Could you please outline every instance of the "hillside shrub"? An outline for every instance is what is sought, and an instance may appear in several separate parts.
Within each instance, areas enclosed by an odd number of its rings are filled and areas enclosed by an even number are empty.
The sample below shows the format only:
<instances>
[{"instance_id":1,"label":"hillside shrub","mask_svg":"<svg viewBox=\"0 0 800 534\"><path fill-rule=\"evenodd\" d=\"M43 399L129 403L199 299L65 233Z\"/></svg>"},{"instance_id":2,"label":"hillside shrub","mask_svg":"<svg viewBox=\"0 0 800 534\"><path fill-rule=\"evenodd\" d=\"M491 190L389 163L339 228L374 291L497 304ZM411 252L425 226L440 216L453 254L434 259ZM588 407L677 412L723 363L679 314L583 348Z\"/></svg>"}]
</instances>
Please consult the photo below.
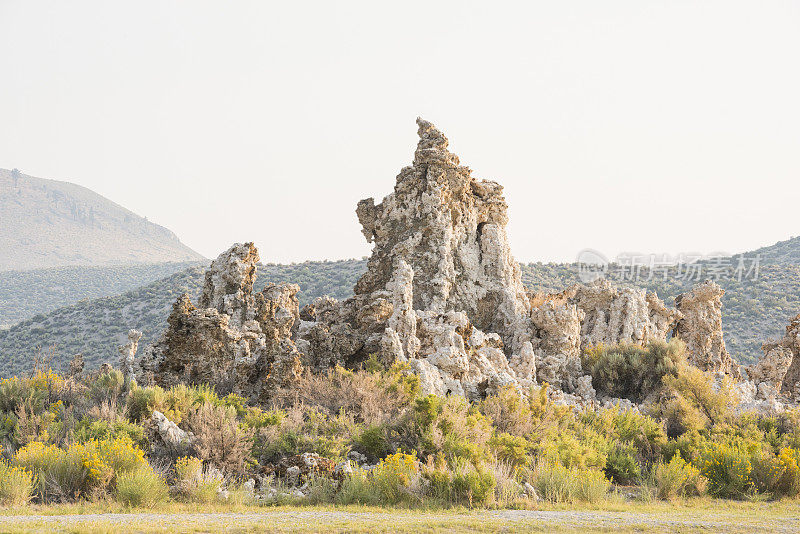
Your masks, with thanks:
<instances>
[{"instance_id":1,"label":"hillside shrub","mask_svg":"<svg viewBox=\"0 0 800 534\"><path fill-rule=\"evenodd\" d=\"M189 414L187 422L188 429L194 433L195 439L195 448L201 458L222 470L237 473L241 471L245 462L251 455L253 431L240 426L237 419L235 409L224 406L216 406L209 403L205 403L197 409Z\"/></svg>"}]
</instances>

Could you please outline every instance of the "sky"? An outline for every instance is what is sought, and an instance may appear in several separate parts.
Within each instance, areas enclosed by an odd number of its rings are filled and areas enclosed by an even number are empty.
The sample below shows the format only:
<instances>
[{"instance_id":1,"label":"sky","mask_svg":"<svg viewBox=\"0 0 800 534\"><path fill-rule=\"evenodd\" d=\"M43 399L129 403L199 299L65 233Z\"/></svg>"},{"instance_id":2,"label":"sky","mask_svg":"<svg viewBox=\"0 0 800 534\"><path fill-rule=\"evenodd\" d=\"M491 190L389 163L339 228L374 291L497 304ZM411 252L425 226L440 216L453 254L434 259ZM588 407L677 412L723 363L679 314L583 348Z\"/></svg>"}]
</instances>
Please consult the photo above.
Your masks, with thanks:
<instances>
[{"instance_id":1,"label":"sky","mask_svg":"<svg viewBox=\"0 0 800 534\"><path fill-rule=\"evenodd\" d=\"M363 257L371 252L354 214L358 199L389 195L399 170L413 161L417 115L433 122L450 138L450 147L478 178L495 180L505 186L512 251L520 262L574 261L580 250L592 247L607 256L634 252L664 254L742 252L800 234L797 202L800 185L800 3L773 1L697 1L361 2L60 1L0 0L0 167L83 185L175 232L184 243L212 258L234 242L255 241L264 263Z\"/></svg>"}]
</instances>

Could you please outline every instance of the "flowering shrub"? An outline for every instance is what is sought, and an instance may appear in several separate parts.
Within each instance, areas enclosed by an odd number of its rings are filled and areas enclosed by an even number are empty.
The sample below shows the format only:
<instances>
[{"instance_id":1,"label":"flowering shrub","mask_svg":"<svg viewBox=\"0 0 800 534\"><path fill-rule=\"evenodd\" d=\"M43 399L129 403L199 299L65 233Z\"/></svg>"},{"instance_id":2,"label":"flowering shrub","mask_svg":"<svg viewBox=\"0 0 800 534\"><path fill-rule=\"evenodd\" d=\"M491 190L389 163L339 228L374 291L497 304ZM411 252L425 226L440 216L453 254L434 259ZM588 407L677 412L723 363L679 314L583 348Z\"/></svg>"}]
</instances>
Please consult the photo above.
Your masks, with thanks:
<instances>
[{"instance_id":1,"label":"flowering shrub","mask_svg":"<svg viewBox=\"0 0 800 534\"><path fill-rule=\"evenodd\" d=\"M34 477L33 473L26 469L10 465L6 460L0 460L0 504L6 506L26 504L30 499L34 490Z\"/></svg>"},{"instance_id":2,"label":"flowering shrub","mask_svg":"<svg viewBox=\"0 0 800 534\"><path fill-rule=\"evenodd\" d=\"M699 458L700 473L709 480L709 490L712 495L722 497L731 497L740 498L746 495L751 485L750 475L752 470L751 457L752 452L742 444L732 444L724 443L708 443Z\"/></svg>"},{"instance_id":3,"label":"flowering shrub","mask_svg":"<svg viewBox=\"0 0 800 534\"><path fill-rule=\"evenodd\" d=\"M75 443L64 449L39 442L33 442L17 451L14 460L15 465L35 473L39 482L38 493L42 499L56 499L73 498L83 495L106 491L114 481L117 474L127 472L147 465L143 451L133 445L128 437L99 440L94 440L84 443Z\"/></svg>"},{"instance_id":4,"label":"flowering shrub","mask_svg":"<svg viewBox=\"0 0 800 534\"><path fill-rule=\"evenodd\" d=\"M383 459L372 472L372 478L375 489L381 497L381 501L385 503L396 503L402 501L407 494L408 489L419 472L417 459L415 454L394 453Z\"/></svg>"},{"instance_id":5,"label":"flowering shrub","mask_svg":"<svg viewBox=\"0 0 800 534\"><path fill-rule=\"evenodd\" d=\"M774 496L795 496L800 494L800 451L784 446L777 455L762 453L754 455L751 461L752 465L751 476L754 489L759 492L772 494Z\"/></svg>"},{"instance_id":6,"label":"flowering shrub","mask_svg":"<svg viewBox=\"0 0 800 534\"><path fill-rule=\"evenodd\" d=\"M700 474L700 470L688 463L681 457L680 452L676 452L670 462L660 464L655 468L654 478L656 485L657 496L662 499L670 499L679 496L699 496L705 492L708 480Z\"/></svg>"}]
</instances>

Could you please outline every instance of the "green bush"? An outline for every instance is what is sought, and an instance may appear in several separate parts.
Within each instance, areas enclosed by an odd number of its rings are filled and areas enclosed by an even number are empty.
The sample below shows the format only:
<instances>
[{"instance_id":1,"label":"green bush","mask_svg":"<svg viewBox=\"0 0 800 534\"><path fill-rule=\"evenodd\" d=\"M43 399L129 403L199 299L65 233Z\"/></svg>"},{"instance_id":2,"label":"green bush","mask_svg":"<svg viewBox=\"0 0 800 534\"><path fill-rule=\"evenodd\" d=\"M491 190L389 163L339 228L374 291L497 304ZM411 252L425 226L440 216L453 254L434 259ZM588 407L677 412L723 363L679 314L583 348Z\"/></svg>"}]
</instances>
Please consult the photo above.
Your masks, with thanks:
<instances>
[{"instance_id":1,"label":"green bush","mask_svg":"<svg viewBox=\"0 0 800 534\"><path fill-rule=\"evenodd\" d=\"M452 477L452 490L451 494L456 502L464 503L470 506L487 503L493 495L494 490L496 486L496 480L492 473L482 467L476 467L470 463L462 461L457 464Z\"/></svg>"},{"instance_id":2,"label":"green bush","mask_svg":"<svg viewBox=\"0 0 800 534\"><path fill-rule=\"evenodd\" d=\"M672 402L668 404L665 416L670 435L675 436L689 431L727 423L732 419L731 408L736 403L737 397L731 380L727 376L717 384L712 374L704 372L697 368L687 365L682 365L676 375L665 377L664 384L673 396Z\"/></svg>"},{"instance_id":3,"label":"green bush","mask_svg":"<svg viewBox=\"0 0 800 534\"><path fill-rule=\"evenodd\" d=\"M620 398L626 398L638 402L660 388L664 377L677 375L678 366L685 358L685 346L678 340L673 340L668 343L653 340L644 348L634 345L620 345L608 347L600 346L587 351L584 355L584 368L591 369L592 383L599 394Z\"/></svg>"},{"instance_id":4,"label":"green bush","mask_svg":"<svg viewBox=\"0 0 800 534\"><path fill-rule=\"evenodd\" d=\"M557 463L544 463L538 465L531 474L534 486L541 497L554 503L582 501L591 503L599 501L605 497L610 487L610 483L602 472L594 469L583 469L575 468L569 469Z\"/></svg>"},{"instance_id":5,"label":"green bush","mask_svg":"<svg viewBox=\"0 0 800 534\"><path fill-rule=\"evenodd\" d=\"M142 467L135 470L120 474L117 478L116 487L116 497L120 502L129 507L143 507L150 508L160 503L166 502L169 497L169 489L163 479L149 467Z\"/></svg>"},{"instance_id":6,"label":"green bush","mask_svg":"<svg viewBox=\"0 0 800 534\"><path fill-rule=\"evenodd\" d=\"M139 447L144 447L146 444L145 432L143 427L134 423L124 420L112 422L104 420L94 420L90 418L83 418L74 429L74 437L76 441L81 442L118 438L127 438Z\"/></svg>"},{"instance_id":7,"label":"green bush","mask_svg":"<svg viewBox=\"0 0 800 534\"><path fill-rule=\"evenodd\" d=\"M636 451L631 445L618 445L612 449L607 458L606 465L604 472L615 484L630 485L638 482L641 476L641 469L635 457Z\"/></svg>"},{"instance_id":8,"label":"green bush","mask_svg":"<svg viewBox=\"0 0 800 534\"><path fill-rule=\"evenodd\" d=\"M523 437L504 433L492 437L489 441L489 446L499 461L508 463L513 466L527 465L530 460L529 452L533 447L531 443Z\"/></svg>"}]
</instances>

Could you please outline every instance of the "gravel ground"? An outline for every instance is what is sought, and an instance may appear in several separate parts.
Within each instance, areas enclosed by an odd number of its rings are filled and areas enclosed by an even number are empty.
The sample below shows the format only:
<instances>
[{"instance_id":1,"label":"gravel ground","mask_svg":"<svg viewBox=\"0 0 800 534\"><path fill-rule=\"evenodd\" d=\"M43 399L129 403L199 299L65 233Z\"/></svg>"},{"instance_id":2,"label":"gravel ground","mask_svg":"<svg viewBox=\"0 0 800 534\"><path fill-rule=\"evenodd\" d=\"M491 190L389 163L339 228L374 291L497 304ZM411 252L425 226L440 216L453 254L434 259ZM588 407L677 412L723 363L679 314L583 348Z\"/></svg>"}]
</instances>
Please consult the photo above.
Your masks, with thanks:
<instances>
[{"instance_id":1,"label":"gravel ground","mask_svg":"<svg viewBox=\"0 0 800 534\"><path fill-rule=\"evenodd\" d=\"M365 512L337 511L284 511L277 510L253 513L211 513L167 514L163 513L0 516L0 532L53 531L76 532L169 532L306 531L343 531L358 530L368 532L420 531L431 532L468 531L484 532L501 531L586 531L715 532L800 532L800 517L795 516L761 518L756 514L744 519L740 516L729 517L719 514L682 513L671 516L660 514L592 511L541 511L519 510L489 511L470 513L446 513L411 511Z\"/></svg>"}]
</instances>

